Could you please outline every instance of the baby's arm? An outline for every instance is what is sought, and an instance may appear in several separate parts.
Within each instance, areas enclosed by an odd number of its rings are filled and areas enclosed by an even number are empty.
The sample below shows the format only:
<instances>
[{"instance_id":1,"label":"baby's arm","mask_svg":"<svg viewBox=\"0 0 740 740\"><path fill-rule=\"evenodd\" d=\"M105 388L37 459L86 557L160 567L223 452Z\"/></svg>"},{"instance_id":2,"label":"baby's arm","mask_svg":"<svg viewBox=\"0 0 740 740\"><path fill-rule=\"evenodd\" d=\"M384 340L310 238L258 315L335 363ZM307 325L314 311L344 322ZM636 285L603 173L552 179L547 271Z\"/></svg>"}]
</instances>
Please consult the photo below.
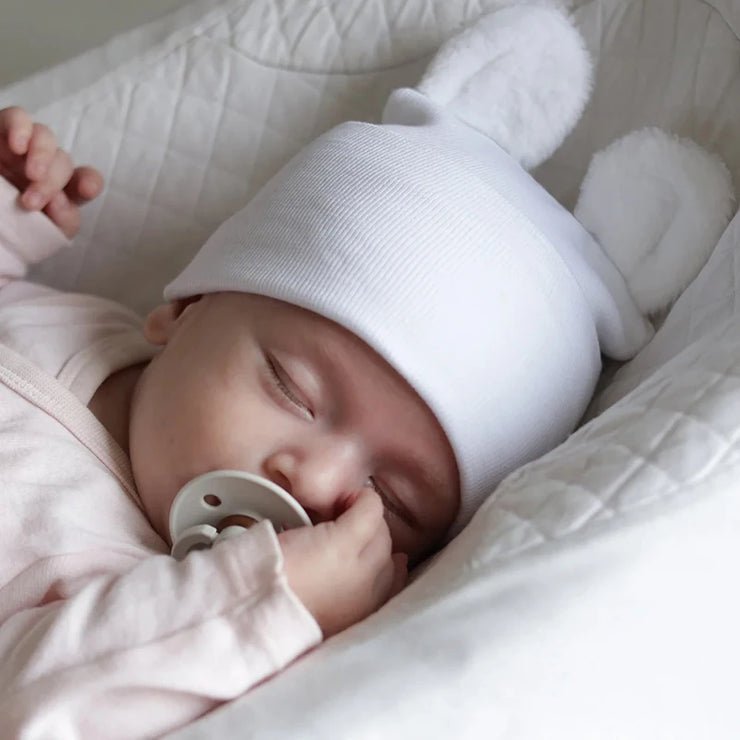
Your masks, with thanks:
<instances>
[{"instance_id":1,"label":"baby's arm","mask_svg":"<svg viewBox=\"0 0 740 740\"><path fill-rule=\"evenodd\" d=\"M64 727L75 736L135 739L160 735L191 721L219 703L234 698L277 671L325 637L347 627L371 613L404 584L405 556L392 556L390 536L377 495L366 491L335 521L285 532L278 538L268 523L261 523L245 533L216 544L211 550L190 553L181 563L165 555L148 558L123 575L96 576L70 598L20 610L0 625L0 712L4 732L13 737L46 737L49 727ZM23 574L12 583L12 593L24 592L23 579Z\"/></svg>"},{"instance_id":2,"label":"baby's arm","mask_svg":"<svg viewBox=\"0 0 740 740\"><path fill-rule=\"evenodd\" d=\"M97 196L103 188L103 178L99 171L90 167L75 167L68 153L58 147L53 132L42 124L35 123L27 112L17 106L0 110L0 285L11 279L23 277L28 264L40 261L60 248L78 231L80 224L79 206Z\"/></svg>"},{"instance_id":3,"label":"baby's arm","mask_svg":"<svg viewBox=\"0 0 740 740\"><path fill-rule=\"evenodd\" d=\"M148 557L126 573L96 576L72 596L18 611L0 626L0 713L3 737L55 737L61 732L70 737L131 739L158 736L185 724L222 702L233 698L277 671L321 640L319 627L286 585L277 538L268 524L262 524L207 551L193 552L181 563L166 555ZM15 594L23 585L14 582L5 587Z\"/></svg>"}]
</instances>

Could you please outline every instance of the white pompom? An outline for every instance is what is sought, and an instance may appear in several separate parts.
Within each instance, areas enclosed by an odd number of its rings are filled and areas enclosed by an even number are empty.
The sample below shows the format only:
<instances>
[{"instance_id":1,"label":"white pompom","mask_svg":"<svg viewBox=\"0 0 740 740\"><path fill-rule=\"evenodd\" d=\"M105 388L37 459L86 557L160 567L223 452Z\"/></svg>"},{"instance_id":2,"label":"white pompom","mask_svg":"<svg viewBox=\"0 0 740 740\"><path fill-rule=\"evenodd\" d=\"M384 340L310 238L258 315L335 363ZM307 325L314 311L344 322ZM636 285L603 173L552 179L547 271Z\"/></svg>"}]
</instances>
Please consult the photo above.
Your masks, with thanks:
<instances>
[{"instance_id":1,"label":"white pompom","mask_svg":"<svg viewBox=\"0 0 740 740\"><path fill-rule=\"evenodd\" d=\"M443 45L428 67L418 87L420 91L474 128L488 135L527 169L531 169L549 157L562 142L580 117L589 95L591 83L591 62L582 37L565 14L551 6L522 5L502 9L487 15Z\"/></svg>"},{"instance_id":2,"label":"white pompom","mask_svg":"<svg viewBox=\"0 0 740 740\"><path fill-rule=\"evenodd\" d=\"M577 218L594 236L622 273L639 308L646 315L653 314L669 305L701 270L730 219L734 200L730 174L723 162L688 139L681 139L654 127L628 134L594 156L582 185L575 213Z\"/></svg>"}]
</instances>

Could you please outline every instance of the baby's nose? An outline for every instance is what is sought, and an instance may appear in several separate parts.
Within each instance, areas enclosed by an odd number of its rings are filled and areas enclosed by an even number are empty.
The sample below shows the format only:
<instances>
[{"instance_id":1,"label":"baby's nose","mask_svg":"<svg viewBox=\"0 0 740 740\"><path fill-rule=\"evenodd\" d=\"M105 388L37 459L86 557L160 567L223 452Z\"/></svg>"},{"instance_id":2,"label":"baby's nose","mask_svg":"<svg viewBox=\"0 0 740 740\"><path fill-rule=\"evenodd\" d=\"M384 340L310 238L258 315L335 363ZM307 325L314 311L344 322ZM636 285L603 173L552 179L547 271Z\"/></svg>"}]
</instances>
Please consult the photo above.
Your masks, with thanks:
<instances>
[{"instance_id":1,"label":"baby's nose","mask_svg":"<svg viewBox=\"0 0 740 740\"><path fill-rule=\"evenodd\" d=\"M265 470L267 477L292 495L304 508L314 524L335 519L345 510L358 493L367 474L363 475L361 462L354 445L333 439L329 440L315 440L309 447L276 453L266 461Z\"/></svg>"}]
</instances>

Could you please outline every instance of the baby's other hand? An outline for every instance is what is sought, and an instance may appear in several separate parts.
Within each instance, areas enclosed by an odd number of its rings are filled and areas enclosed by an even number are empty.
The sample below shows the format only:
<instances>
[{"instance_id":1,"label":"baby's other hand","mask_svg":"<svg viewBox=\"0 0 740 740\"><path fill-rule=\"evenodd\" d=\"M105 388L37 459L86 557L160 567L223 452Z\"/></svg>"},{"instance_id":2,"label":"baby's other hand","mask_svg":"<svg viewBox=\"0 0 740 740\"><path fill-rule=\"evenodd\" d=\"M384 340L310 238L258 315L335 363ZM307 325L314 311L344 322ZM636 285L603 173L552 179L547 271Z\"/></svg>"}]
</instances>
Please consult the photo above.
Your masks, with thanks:
<instances>
[{"instance_id":1,"label":"baby's other hand","mask_svg":"<svg viewBox=\"0 0 740 740\"><path fill-rule=\"evenodd\" d=\"M279 535L289 585L318 622L325 638L343 630L369 615L404 587L407 576L407 557L403 554L392 554L390 533L383 516L383 505L376 493L366 489L347 510L334 521L321 523L313 527L302 527L285 531Z\"/></svg>"},{"instance_id":2,"label":"baby's other hand","mask_svg":"<svg viewBox=\"0 0 740 740\"><path fill-rule=\"evenodd\" d=\"M103 190L103 176L97 169L90 167L75 167L69 154L57 146L55 135L47 126L34 122L28 112L18 107L10 107L0 110L0 174L20 191L20 204L28 210L42 210L69 238L76 234L80 225L79 206L96 197Z\"/></svg>"}]
</instances>

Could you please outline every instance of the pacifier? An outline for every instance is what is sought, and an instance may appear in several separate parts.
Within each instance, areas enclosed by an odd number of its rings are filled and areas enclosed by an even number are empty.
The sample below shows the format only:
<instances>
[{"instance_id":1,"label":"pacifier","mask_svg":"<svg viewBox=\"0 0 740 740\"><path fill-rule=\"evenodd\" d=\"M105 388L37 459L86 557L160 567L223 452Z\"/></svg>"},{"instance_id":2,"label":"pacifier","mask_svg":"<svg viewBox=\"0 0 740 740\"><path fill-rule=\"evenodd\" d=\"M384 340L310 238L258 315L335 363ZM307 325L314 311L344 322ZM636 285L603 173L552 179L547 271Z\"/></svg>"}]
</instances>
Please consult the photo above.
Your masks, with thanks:
<instances>
[{"instance_id":1,"label":"pacifier","mask_svg":"<svg viewBox=\"0 0 740 740\"><path fill-rule=\"evenodd\" d=\"M180 561L192 550L207 549L217 542L239 534L260 521L269 519L278 533L287 528L310 525L311 521L303 508L291 495L271 481L256 475L236 470L218 470L198 476L183 486L173 501L169 517L169 530L172 543L171 556Z\"/></svg>"}]
</instances>

